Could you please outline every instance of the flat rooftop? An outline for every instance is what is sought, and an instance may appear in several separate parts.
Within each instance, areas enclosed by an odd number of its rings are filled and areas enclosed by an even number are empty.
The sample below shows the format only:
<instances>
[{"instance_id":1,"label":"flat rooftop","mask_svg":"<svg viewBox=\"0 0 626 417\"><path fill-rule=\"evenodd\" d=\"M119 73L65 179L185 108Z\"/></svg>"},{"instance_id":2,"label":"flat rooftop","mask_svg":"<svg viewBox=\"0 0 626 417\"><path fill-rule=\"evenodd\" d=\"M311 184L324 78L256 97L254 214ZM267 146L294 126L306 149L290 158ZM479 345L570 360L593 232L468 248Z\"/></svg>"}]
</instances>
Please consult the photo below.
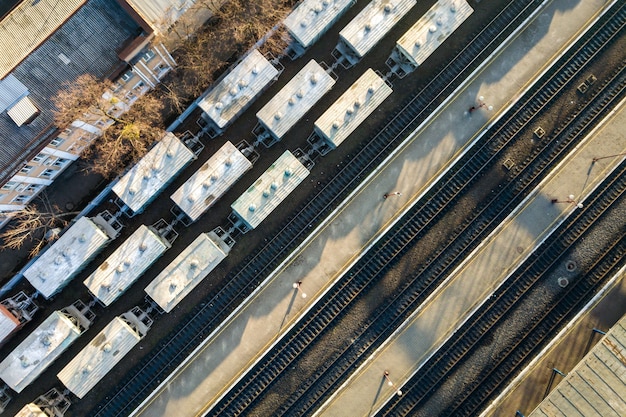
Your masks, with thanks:
<instances>
[{"instance_id":1,"label":"flat rooftop","mask_svg":"<svg viewBox=\"0 0 626 417\"><path fill-rule=\"evenodd\" d=\"M283 23L292 36L302 47L307 48L332 26L332 25L356 0L304 0L284 19Z\"/></svg>"}]
</instances>

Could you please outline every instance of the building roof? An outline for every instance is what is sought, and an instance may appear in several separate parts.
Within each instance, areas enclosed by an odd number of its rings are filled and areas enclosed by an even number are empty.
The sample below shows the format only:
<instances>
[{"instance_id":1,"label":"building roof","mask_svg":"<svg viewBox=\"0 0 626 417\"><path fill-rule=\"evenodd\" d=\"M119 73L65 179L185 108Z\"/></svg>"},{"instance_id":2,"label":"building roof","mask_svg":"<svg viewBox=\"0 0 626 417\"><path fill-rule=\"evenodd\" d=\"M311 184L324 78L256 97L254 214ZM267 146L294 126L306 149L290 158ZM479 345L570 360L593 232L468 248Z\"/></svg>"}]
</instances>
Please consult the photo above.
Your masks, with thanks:
<instances>
[{"instance_id":1,"label":"building roof","mask_svg":"<svg viewBox=\"0 0 626 417\"><path fill-rule=\"evenodd\" d=\"M66 230L61 237L39 256L35 262L22 273L36 290L47 299L64 287L85 265L97 253L109 242L109 235L88 217L82 217Z\"/></svg>"},{"instance_id":2,"label":"building roof","mask_svg":"<svg viewBox=\"0 0 626 417\"><path fill-rule=\"evenodd\" d=\"M29 403L24 406L14 417L51 417L46 414L46 413L42 411L40 407L32 403Z\"/></svg>"},{"instance_id":3,"label":"building roof","mask_svg":"<svg viewBox=\"0 0 626 417\"><path fill-rule=\"evenodd\" d=\"M12 333L21 325L20 320L11 313L7 308L0 304L0 344Z\"/></svg>"},{"instance_id":4,"label":"building roof","mask_svg":"<svg viewBox=\"0 0 626 417\"><path fill-rule=\"evenodd\" d=\"M141 340L141 336L124 320L116 316L112 321L61 370L57 375L60 381L73 393L81 399Z\"/></svg>"},{"instance_id":5,"label":"building roof","mask_svg":"<svg viewBox=\"0 0 626 417\"><path fill-rule=\"evenodd\" d=\"M304 0L284 19L283 23L295 40L305 48L309 47L315 41L332 26L332 25L354 2L354 0Z\"/></svg>"},{"instance_id":6,"label":"building roof","mask_svg":"<svg viewBox=\"0 0 626 417\"><path fill-rule=\"evenodd\" d=\"M227 141L208 161L204 164L170 197L187 215L194 222L213 205L232 185L238 181L245 172L252 168L252 164L231 142Z\"/></svg>"},{"instance_id":7,"label":"building roof","mask_svg":"<svg viewBox=\"0 0 626 417\"><path fill-rule=\"evenodd\" d=\"M129 5L155 32L164 34L188 9L195 1L181 0L171 1L173 0L119 0Z\"/></svg>"},{"instance_id":8,"label":"building roof","mask_svg":"<svg viewBox=\"0 0 626 417\"><path fill-rule=\"evenodd\" d=\"M242 219L248 227L253 228L257 227L278 205L286 199L289 195L310 173L302 163L289 151L285 151L261 176L258 180L243 193L231 206L236 215Z\"/></svg>"},{"instance_id":9,"label":"building roof","mask_svg":"<svg viewBox=\"0 0 626 417\"><path fill-rule=\"evenodd\" d=\"M440 0L428 10L397 42L396 48L404 55L417 65L420 65L472 14L473 10L469 4L464 0Z\"/></svg>"},{"instance_id":10,"label":"building roof","mask_svg":"<svg viewBox=\"0 0 626 417\"><path fill-rule=\"evenodd\" d=\"M31 383L79 337L81 333L80 328L75 324L63 313L56 310L17 347L0 364L0 378L18 393Z\"/></svg>"},{"instance_id":11,"label":"building roof","mask_svg":"<svg viewBox=\"0 0 626 417\"><path fill-rule=\"evenodd\" d=\"M111 254L84 282L90 292L100 300L107 307L129 288L144 272L157 259L170 247L169 243L158 235L152 228L142 225Z\"/></svg>"},{"instance_id":12,"label":"building roof","mask_svg":"<svg viewBox=\"0 0 626 417\"><path fill-rule=\"evenodd\" d=\"M28 90L25 85L18 80L14 75L10 74L0 81L0 113L11 107L20 99L28 94Z\"/></svg>"},{"instance_id":13,"label":"building roof","mask_svg":"<svg viewBox=\"0 0 626 417\"><path fill-rule=\"evenodd\" d=\"M331 89L335 81L315 60L311 60L308 64L285 85L257 114L258 119L278 140L305 114Z\"/></svg>"},{"instance_id":14,"label":"building roof","mask_svg":"<svg viewBox=\"0 0 626 417\"><path fill-rule=\"evenodd\" d=\"M52 127L54 106L51 100L65 82L71 82L82 74L89 73L99 78L107 76L121 62L117 52L127 40L137 34L138 25L116 2L108 0L80 0L84 4L63 24L55 31L48 33L43 37L39 47L33 50L19 63L9 73L25 87L21 91L28 91L30 100L42 113L30 123L19 128L5 111L0 111L0 139L2 143L0 150L0 179L7 178L21 168L26 155L36 151L51 139L55 131ZM33 11L42 5L57 4L56 11L60 13L69 1L63 0L22 1L24 11ZM44 21L36 12L32 18L24 18L24 27L18 32L38 33ZM20 35L7 38L3 35L0 41L19 45L13 38L28 39ZM19 98L13 94L9 105ZM4 96L5 90L0 86L0 96ZM0 47L0 51L6 51L5 47Z\"/></svg>"},{"instance_id":15,"label":"building roof","mask_svg":"<svg viewBox=\"0 0 626 417\"><path fill-rule=\"evenodd\" d=\"M257 97L280 72L255 48L212 89L209 93L198 105L205 113L219 128L223 128L242 112L246 107L254 101Z\"/></svg>"},{"instance_id":16,"label":"building roof","mask_svg":"<svg viewBox=\"0 0 626 417\"><path fill-rule=\"evenodd\" d=\"M626 349L626 316L623 316L583 359L550 393L528 417L585 417L589 416L616 417L626 416Z\"/></svg>"},{"instance_id":17,"label":"building roof","mask_svg":"<svg viewBox=\"0 0 626 417\"><path fill-rule=\"evenodd\" d=\"M227 256L230 249L214 232L201 234L179 255L146 287L145 291L165 312L169 312L186 296Z\"/></svg>"},{"instance_id":18,"label":"building roof","mask_svg":"<svg viewBox=\"0 0 626 417\"><path fill-rule=\"evenodd\" d=\"M194 153L179 139L173 133L167 132L162 139L117 182L111 190L134 212L140 212L179 172L184 167L195 158Z\"/></svg>"},{"instance_id":19,"label":"building roof","mask_svg":"<svg viewBox=\"0 0 626 417\"><path fill-rule=\"evenodd\" d=\"M334 147L338 147L392 92L391 88L386 84L384 80L371 69L367 69L363 75L340 97L333 103L323 115L319 117L315 123L315 128L317 132L331 143Z\"/></svg>"},{"instance_id":20,"label":"building roof","mask_svg":"<svg viewBox=\"0 0 626 417\"><path fill-rule=\"evenodd\" d=\"M0 79L4 78L18 64L54 32L88 0L40 0L38 1L24 1L9 13L0 23L0 48L3 52L0 56Z\"/></svg>"},{"instance_id":21,"label":"building roof","mask_svg":"<svg viewBox=\"0 0 626 417\"><path fill-rule=\"evenodd\" d=\"M340 38L361 58L378 43L401 18L416 4L416 0L372 0L339 34Z\"/></svg>"}]
</instances>

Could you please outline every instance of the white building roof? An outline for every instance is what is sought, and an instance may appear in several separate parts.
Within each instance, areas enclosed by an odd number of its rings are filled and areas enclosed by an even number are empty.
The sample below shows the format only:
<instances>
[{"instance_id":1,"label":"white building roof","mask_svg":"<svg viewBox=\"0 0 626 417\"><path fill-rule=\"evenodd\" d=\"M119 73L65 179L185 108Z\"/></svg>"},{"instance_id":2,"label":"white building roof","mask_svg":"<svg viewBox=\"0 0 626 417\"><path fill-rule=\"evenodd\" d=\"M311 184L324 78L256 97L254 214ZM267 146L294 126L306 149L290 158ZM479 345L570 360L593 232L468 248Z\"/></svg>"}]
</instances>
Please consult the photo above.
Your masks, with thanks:
<instances>
[{"instance_id":1,"label":"white building roof","mask_svg":"<svg viewBox=\"0 0 626 417\"><path fill-rule=\"evenodd\" d=\"M115 317L100 333L57 374L60 381L72 392L80 398L87 394L142 338L126 321L119 317Z\"/></svg>"},{"instance_id":2,"label":"white building roof","mask_svg":"<svg viewBox=\"0 0 626 417\"><path fill-rule=\"evenodd\" d=\"M21 325L19 319L12 314L6 307L0 305L0 346L3 341Z\"/></svg>"},{"instance_id":3,"label":"white building roof","mask_svg":"<svg viewBox=\"0 0 626 417\"><path fill-rule=\"evenodd\" d=\"M214 232L201 234L179 255L146 287L145 291L165 312L169 312L186 296L227 256L230 249Z\"/></svg>"},{"instance_id":4,"label":"white building roof","mask_svg":"<svg viewBox=\"0 0 626 417\"><path fill-rule=\"evenodd\" d=\"M234 212L245 222L248 227L253 228L257 227L279 204L286 199L289 195L310 173L302 163L289 151L285 151L261 176L254 184L231 205Z\"/></svg>"},{"instance_id":5,"label":"white building roof","mask_svg":"<svg viewBox=\"0 0 626 417\"><path fill-rule=\"evenodd\" d=\"M104 304L108 306L124 292L142 275L144 271L170 247L169 243L158 235L149 227L141 225L133 234L110 255L84 282L90 291Z\"/></svg>"},{"instance_id":6,"label":"white building roof","mask_svg":"<svg viewBox=\"0 0 626 417\"><path fill-rule=\"evenodd\" d=\"M278 140L320 99L331 89L335 81L315 60L311 60L308 64L285 85L257 114L258 119Z\"/></svg>"},{"instance_id":7,"label":"white building roof","mask_svg":"<svg viewBox=\"0 0 626 417\"><path fill-rule=\"evenodd\" d=\"M223 128L228 124L255 99L272 80L278 75L278 71L258 50L254 49L224 78L220 81L198 105L205 113L219 128Z\"/></svg>"},{"instance_id":8,"label":"white building roof","mask_svg":"<svg viewBox=\"0 0 626 417\"><path fill-rule=\"evenodd\" d=\"M381 40L396 23L416 4L416 0L373 0L339 33L340 37L346 45L350 46L359 57L362 57Z\"/></svg>"},{"instance_id":9,"label":"white building roof","mask_svg":"<svg viewBox=\"0 0 626 417\"><path fill-rule=\"evenodd\" d=\"M471 6L464 0L440 0L428 10L420 20L413 25L397 42L396 49L417 65L421 65L447 38L451 34L474 12Z\"/></svg>"},{"instance_id":10,"label":"white building roof","mask_svg":"<svg viewBox=\"0 0 626 417\"><path fill-rule=\"evenodd\" d=\"M122 0L132 7L137 14L154 30L159 33L166 33L169 28L184 14L195 1L185 0Z\"/></svg>"},{"instance_id":11,"label":"white building roof","mask_svg":"<svg viewBox=\"0 0 626 417\"><path fill-rule=\"evenodd\" d=\"M80 336L81 330L66 315L59 311L55 311L16 348L0 364L0 378L18 393L31 383Z\"/></svg>"},{"instance_id":12,"label":"white building roof","mask_svg":"<svg viewBox=\"0 0 626 417\"><path fill-rule=\"evenodd\" d=\"M391 87L371 69L367 69L363 75L340 97L327 110L315 123L315 128L318 133L329 141L334 147L338 147L392 92Z\"/></svg>"},{"instance_id":13,"label":"white building roof","mask_svg":"<svg viewBox=\"0 0 626 417\"><path fill-rule=\"evenodd\" d=\"M7 113L15 123L19 127L26 123L41 112L39 110L32 102L28 96L23 97L9 109L8 109Z\"/></svg>"},{"instance_id":14,"label":"white building roof","mask_svg":"<svg viewBox=\"0 0 626 417\"><path fill-rule=\"evenodd\" d=\"M24 275L37 291L47 298L53 295L67 284L82 268L88 261L108 243L109 237L103 230L90 219L86 217L82 217L75 223L25 271Z\"/></svg>"},{"instance_id":15,"label":"white building roof","mask_svg":"<svg viewBox=\"0 0 626 417\"><path fill-rule=\"evenodd\" d=\"M187 215L191 219L195 221L207 210L247 171L252 167L252 163L230 142L226 142L206 163L170 197Z\"/></svg>"},{"instance_id":16,"label":"white building roof","mask_svg":"<svg viewBox=\"0 0 626 417\"><path fill-rule=\"evenodd\" d=\"M114 185L113 190L118 197L135 213L140 212L149 201L153 198L177 175L179 171L195 158L194 153L179 139L168 131L161 140Z\"/></svg>"},{"instance_id":17,"label":"white building roof","mask_svg":"<svg viewBox=\"0 0 626 417\"><path fill-rule=\"evenodd\" d=\"M319 38L348 8L356 0L304 0L284 19L283 23L295 40L305 48L309 46Z\"/></svg>"}]
</instances>

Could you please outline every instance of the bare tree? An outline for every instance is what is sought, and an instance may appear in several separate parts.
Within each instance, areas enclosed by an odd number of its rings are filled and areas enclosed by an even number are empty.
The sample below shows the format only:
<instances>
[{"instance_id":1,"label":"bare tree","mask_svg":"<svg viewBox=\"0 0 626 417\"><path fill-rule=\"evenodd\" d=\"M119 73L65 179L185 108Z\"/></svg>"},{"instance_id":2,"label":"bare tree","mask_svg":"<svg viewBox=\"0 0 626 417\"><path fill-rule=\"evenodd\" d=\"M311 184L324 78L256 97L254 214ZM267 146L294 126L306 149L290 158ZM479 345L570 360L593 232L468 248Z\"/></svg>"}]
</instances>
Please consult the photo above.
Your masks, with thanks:
<instances>
[{"instance_id":1,"label":"bare tree","mask_svg":"<svg viewBox=\"0 0 626 417\"><path fill-rule=\"evenodd\" d=\"M36 255L48 242L57 238L59 230L65 227L78 212L63 212L57 207L51 205L45 195L40 196L42 203L42 207L38 207L34 205L29 205L21 210L11 213L12 219L10 225L0 233L0 238L3 242L2 247L13 249L20 249L27 243L32 243L29 253L31 257Z\"/></svg>"},{"instance_id":2,"label":"bare tree","mask_svg":"<svg viewBox=\"0 0 626 417\"><path fill-rule=\"evenodd\" d=\"M83 156L91 162L91 170L106 177L117 175L126 165L134 162L145 154L150 144L162 136L163 105L161 99L150 93L140 97L130 107L111 94L110 84L98 80L87 73L81 76L73 83L66 85L53 100L56 108L55 121L59 127L65 127L75 120L81 120L91 124L104 119L100 135L83 152Z\"/></svg>"}]
</instances>

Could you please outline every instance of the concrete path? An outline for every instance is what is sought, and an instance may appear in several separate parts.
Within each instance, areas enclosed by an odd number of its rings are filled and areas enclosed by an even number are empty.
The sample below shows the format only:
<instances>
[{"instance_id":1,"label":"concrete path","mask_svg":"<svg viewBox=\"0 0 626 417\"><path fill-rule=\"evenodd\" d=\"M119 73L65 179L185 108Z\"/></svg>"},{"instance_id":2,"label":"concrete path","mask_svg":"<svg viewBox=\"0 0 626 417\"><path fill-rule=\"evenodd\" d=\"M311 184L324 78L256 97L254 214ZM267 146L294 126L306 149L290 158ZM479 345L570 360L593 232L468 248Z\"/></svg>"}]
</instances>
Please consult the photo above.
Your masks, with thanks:
<instances>
[{"instance_id":1,"label":"concrete path","mask_svg":"<svg viewBox=\"0 0 626 417\"><path fill-rule=\"evenodd\" d=\"M306 310L392 223L445 169L476 137L475 132L486 130L490 118L495 116L489 112L473 113L471 119L463 113L481 96L498 111L511 105L523 92L530 80L541 72L537 63L546 63L559 54L566 43L580 31L606 2L598 0L554 0L512 44L498 53L494 60L450 101L444 104L435 118L423 125L391 159L346 201L324 225L320 226L305 243L253 293L248 301L238 310L167 380L163 382L157 391L137 409L133 415L150 416L195 416L210 408L224 393ZM308 297L303 299L292 285L297 281L302 281L301 289ZM403 195L383 200L383 193L401 191Z\"/></svg>"}]
</instances>

